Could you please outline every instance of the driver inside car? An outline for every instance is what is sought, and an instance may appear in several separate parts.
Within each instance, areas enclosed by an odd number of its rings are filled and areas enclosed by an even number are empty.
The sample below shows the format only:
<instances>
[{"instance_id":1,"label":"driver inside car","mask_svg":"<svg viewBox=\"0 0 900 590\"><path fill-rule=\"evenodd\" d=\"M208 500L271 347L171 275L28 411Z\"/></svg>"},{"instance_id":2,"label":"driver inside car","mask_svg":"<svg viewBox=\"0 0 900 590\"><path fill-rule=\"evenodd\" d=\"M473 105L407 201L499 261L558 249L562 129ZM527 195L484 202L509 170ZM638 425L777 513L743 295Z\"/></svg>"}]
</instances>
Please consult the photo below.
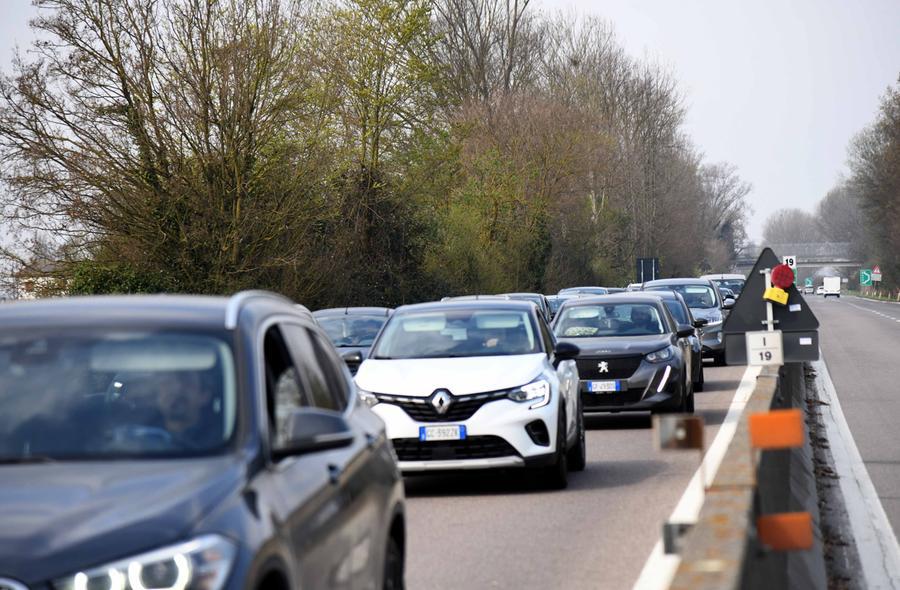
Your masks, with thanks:
<instances>
[{"instance_id":1,"label":"driver inside car","mask_svg":"<svg viewBox=\"0 0 900 590\"><path fill-rule=\"evenodd\" d=\"M193 446L202 447L214 446L219 438L212 427L214 415L210 404L212 400L212 391L198 372L173 372L161 373L155 377L156 395L156 405L161 417L161 424L175 439Z\"/></svg>"}]
</instances>

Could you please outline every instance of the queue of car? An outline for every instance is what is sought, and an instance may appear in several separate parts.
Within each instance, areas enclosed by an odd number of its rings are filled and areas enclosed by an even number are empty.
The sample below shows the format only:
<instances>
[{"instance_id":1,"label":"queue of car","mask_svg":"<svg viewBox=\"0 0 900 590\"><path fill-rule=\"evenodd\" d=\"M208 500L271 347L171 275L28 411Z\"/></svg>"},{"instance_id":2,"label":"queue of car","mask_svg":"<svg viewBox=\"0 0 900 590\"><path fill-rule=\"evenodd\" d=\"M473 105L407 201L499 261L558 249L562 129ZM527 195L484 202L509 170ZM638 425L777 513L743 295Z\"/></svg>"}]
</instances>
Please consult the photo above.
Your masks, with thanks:
<instances>
[{"instance_id":1,"label":"queue of car","mask_svg":"<svg viewBox=\"0 0 900 590\"><path fill-rule=\"evenodd\" d=\"M399 307L344 307L313 312L276 294L251 290L230 297L166 296L90 297L20 303L0 307L0 389L6 402L0 420L0 515L0 589L46 589L402 588L406 546L403 476L452 470L519 469L532 473L548 489L566 488L570 473L587 467L584 413L634 411L693 413L695 392L703 390L703 355L722 359L721 322L734 302L706 278L646 282L636 288L574 287L550 296L534 293L465 296Z\"/></svg>"}]
</instances>

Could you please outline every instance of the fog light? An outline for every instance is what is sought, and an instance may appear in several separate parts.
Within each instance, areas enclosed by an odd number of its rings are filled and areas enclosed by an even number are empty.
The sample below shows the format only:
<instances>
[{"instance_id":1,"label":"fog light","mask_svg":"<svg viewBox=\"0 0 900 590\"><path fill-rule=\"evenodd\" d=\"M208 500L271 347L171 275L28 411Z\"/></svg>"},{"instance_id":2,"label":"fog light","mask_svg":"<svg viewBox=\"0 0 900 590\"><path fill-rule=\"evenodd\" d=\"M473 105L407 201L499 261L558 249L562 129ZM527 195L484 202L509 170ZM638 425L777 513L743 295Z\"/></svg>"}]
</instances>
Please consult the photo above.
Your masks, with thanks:
<instances>
[{"instance_id":1,"label":"fog light","mask_svg":"<svg viewBox=\"0 0 900 590\"><path fill-rule=\"evenodd\" d=\"M526 425L525 428L526 432L535 444L541 446L549 446L550 442L549 432L545 423L541 420L534 420Z\"/></svg>"}]
</instances>

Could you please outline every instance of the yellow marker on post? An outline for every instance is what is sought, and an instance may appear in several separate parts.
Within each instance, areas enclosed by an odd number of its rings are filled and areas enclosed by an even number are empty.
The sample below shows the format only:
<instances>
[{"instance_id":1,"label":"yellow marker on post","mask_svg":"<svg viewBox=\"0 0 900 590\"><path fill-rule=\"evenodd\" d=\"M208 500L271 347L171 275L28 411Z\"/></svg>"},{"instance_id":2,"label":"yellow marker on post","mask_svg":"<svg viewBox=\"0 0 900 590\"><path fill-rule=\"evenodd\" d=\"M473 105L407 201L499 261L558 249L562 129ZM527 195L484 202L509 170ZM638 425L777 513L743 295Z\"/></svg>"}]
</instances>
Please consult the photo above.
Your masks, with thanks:
<instances>
[{"instance_id":1,"label":"yellow marker on post","mask_svg":"<svg viewBox=\"0 0 900 590\"><path fill-rule=\"evenodd\" d=\"M773 286L766 289L763 295L763 299L781 305L786 305L788 300L788 292L778 287Z\"/></svg>"}]
</instances>

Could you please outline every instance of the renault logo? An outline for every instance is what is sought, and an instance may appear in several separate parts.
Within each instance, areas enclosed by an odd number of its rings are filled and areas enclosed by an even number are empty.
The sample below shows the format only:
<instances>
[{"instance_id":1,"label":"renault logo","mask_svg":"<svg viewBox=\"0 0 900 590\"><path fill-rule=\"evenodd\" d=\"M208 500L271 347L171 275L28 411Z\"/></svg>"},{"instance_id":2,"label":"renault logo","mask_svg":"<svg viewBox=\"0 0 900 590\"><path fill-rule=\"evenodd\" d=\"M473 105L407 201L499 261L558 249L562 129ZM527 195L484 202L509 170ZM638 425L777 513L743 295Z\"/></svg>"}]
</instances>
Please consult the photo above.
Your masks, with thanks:
<instances>
[{"instance_id":1,"label":"renault logo","mask_svg":"<svg viewBox=\"0 0 900 590\"><path fill-rule=\"evenodd\" d=\"M437 390L432 394L430 402L437 413L443 415L448 411L453 401L453 398L449 391L443 389Z\"/></svg>"},{"instance_id":2,"label":"renault logo","mask_svg":"<svg viewBox=\"0 0 900 590\"><path fill-rule=\"evenodd\" d=\"M609 368L608 363L607 361L602 361L598 363L598 371L601 373L607 373L609 372Z\"/></svg>"}]
</instances>

